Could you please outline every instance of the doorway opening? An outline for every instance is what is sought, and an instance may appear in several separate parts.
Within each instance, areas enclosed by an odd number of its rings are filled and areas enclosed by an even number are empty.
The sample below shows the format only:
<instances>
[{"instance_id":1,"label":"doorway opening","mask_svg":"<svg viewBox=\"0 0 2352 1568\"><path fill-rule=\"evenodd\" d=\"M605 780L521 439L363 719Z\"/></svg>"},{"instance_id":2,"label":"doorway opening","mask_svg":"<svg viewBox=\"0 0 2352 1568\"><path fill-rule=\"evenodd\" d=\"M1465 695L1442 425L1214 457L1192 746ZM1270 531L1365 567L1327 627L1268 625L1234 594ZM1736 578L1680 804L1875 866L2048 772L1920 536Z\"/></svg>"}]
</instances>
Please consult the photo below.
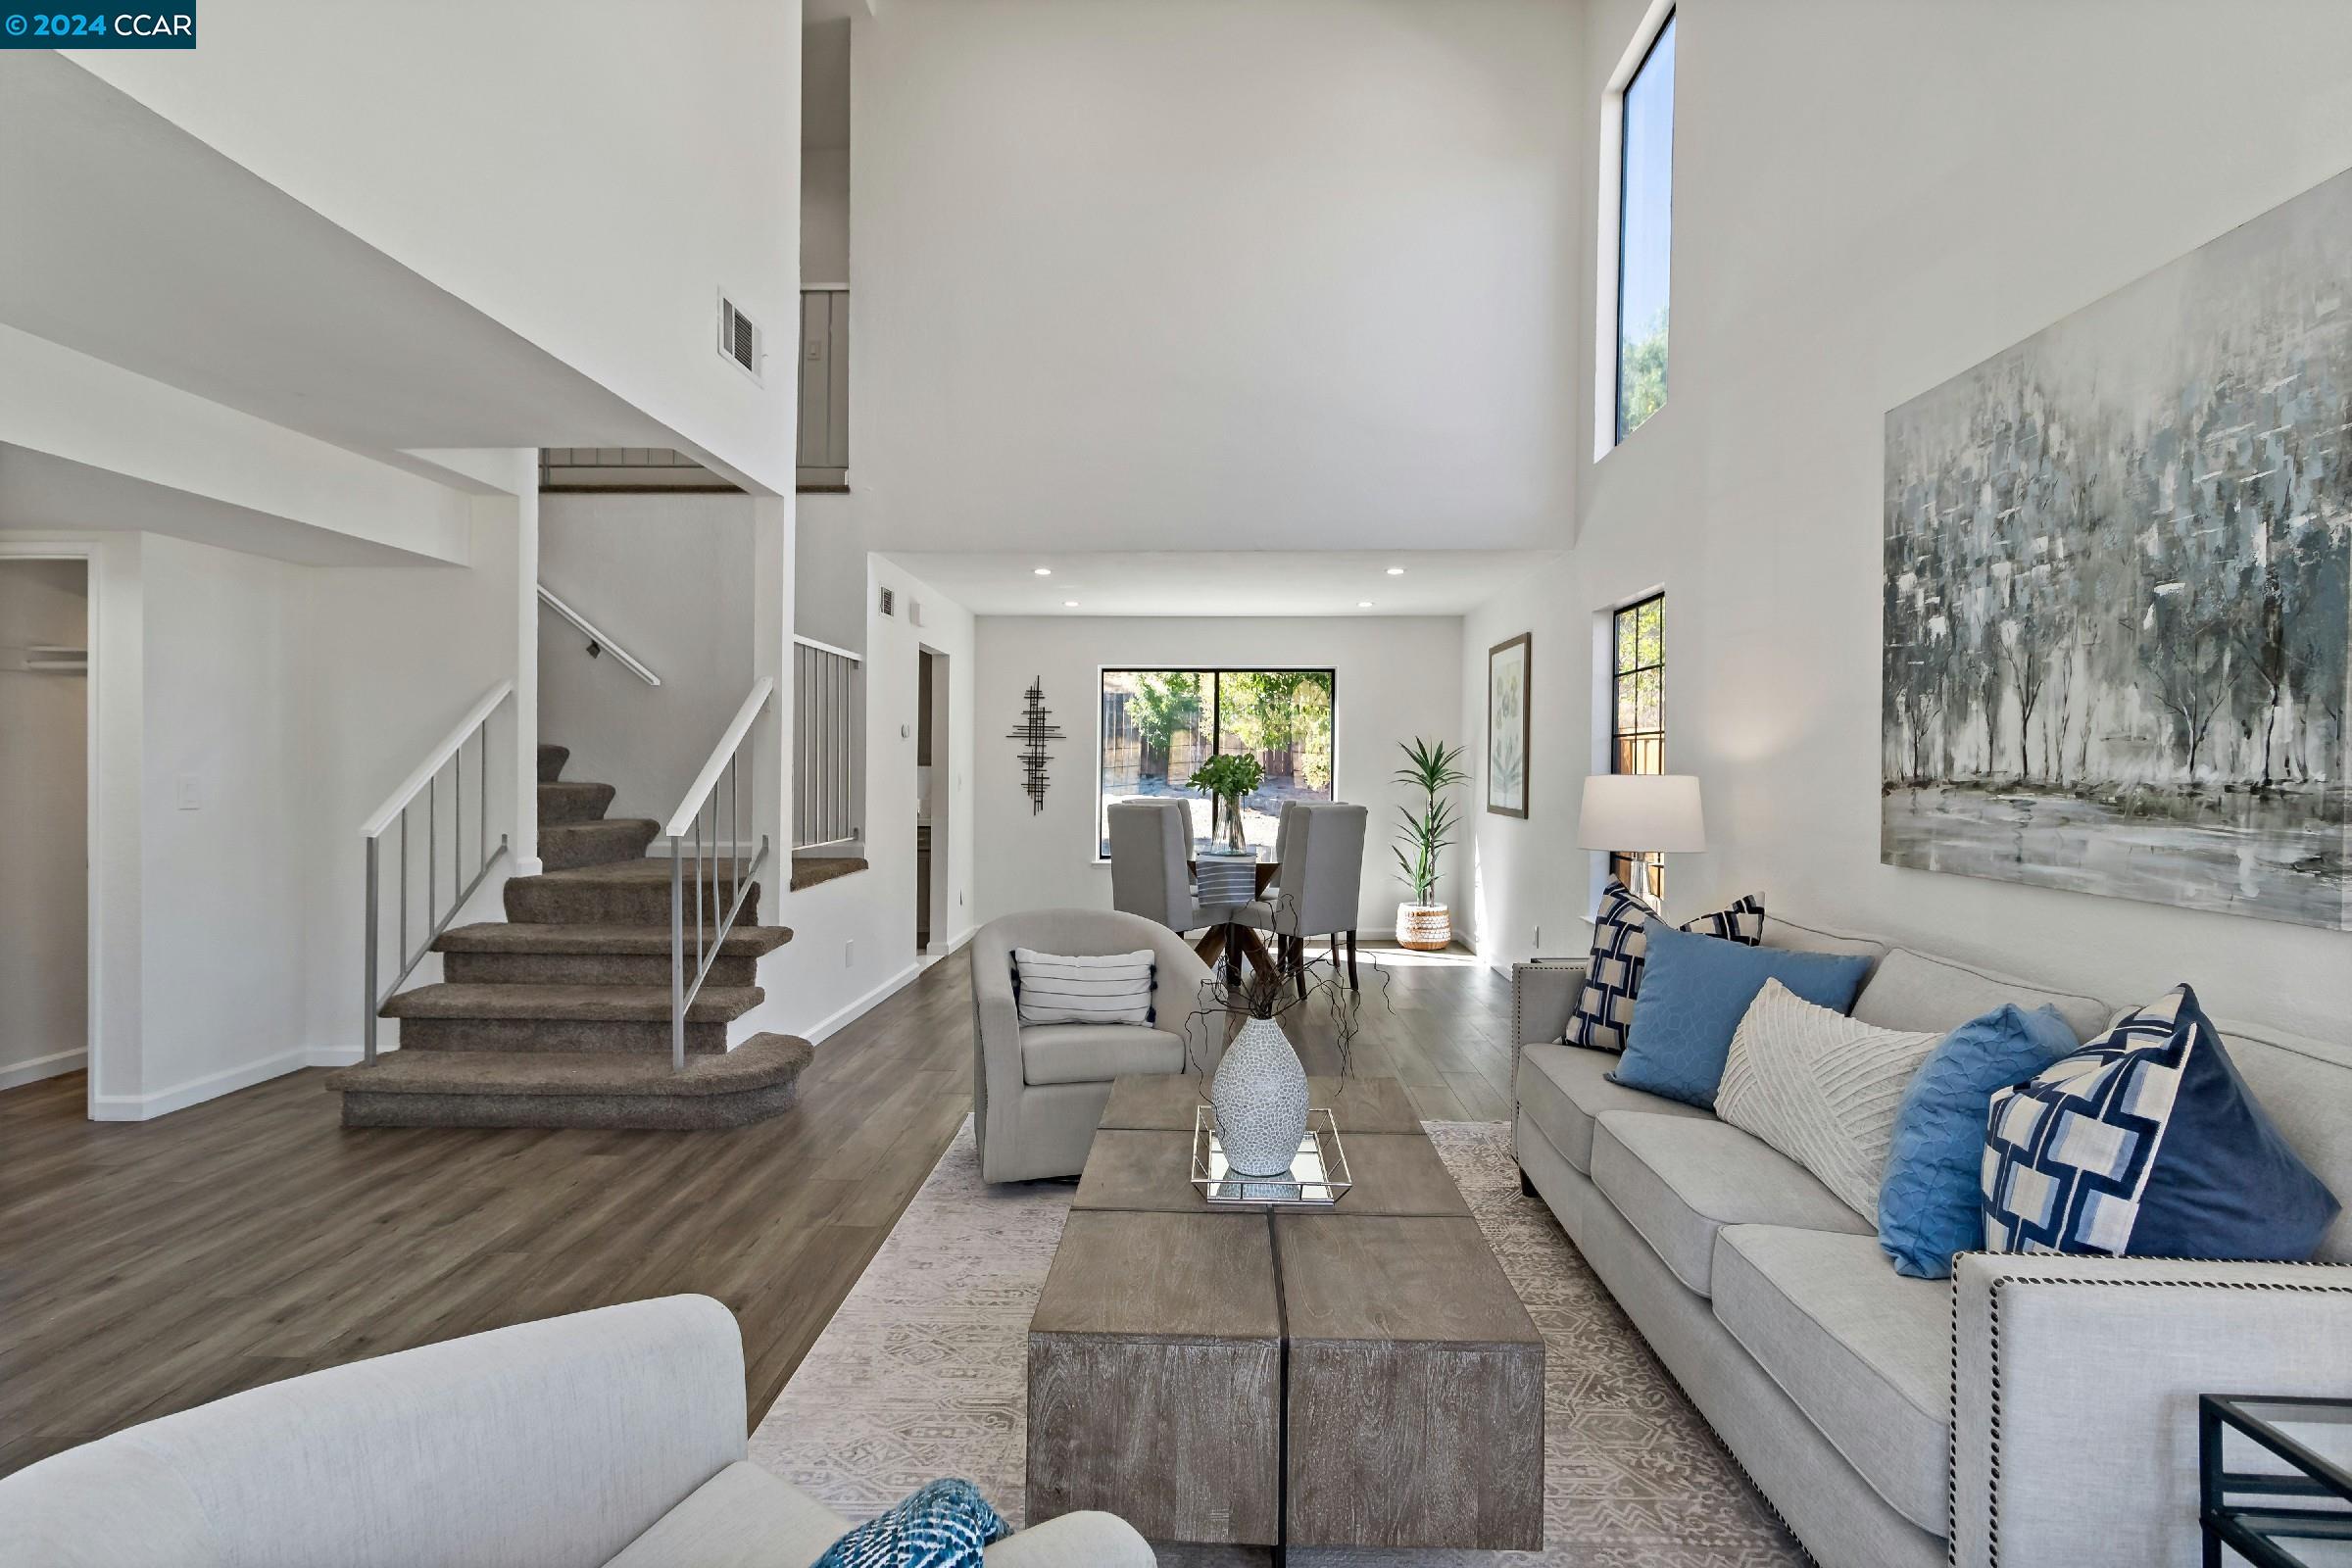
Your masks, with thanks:
<instances>
[{"instance_id":1,"label":"doorway opening","mask_svg":"<svg viewBox=\"0 0 2352 1568\"><path fill-rule=\"evenodd\" d=\"M90 910L89 906L90 736L90 568L87 557L0 557L0 813L12 845L8 874L0 879L0 1092L85 1071L89 1064Z\"/></svg>"},{"instance_id":2,"label":"doorway opening","mask_svg":"<svg viewBox=\"0 0 2352 1568\"><path fill-rule=\"evenodd\" d=\"M952 921L948 898L951 773L949 728L948 655L918 646L916 739L915 947L919 956L945 950Z\"/></svg>"}]
</instances>

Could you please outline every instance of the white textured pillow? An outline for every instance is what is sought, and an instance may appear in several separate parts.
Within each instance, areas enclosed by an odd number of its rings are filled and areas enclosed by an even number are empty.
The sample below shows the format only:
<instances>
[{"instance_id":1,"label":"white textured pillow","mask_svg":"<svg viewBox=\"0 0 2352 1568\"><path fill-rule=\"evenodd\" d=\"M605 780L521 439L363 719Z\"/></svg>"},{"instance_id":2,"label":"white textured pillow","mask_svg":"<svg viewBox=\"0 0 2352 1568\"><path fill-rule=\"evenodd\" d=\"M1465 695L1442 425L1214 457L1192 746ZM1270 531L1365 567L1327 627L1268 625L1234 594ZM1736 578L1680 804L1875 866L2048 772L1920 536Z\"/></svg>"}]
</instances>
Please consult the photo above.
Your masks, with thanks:
<instances>
[{"instance_id":1,"label":"white textured pillow","mask_svg":"<svg viewBox=\"0 0 2352 1568\"><path fill-rule=\"evenodd\" d=\"M1116 955L1065 956L1016 947L1012 955L1014 988L1018 1017L1021 1025L1068 1023L1102 1024L1150 1024L1152 1020L1153 953L1150 949Z\"/></svg>"},{"instance_id":2,"label":"white textured pillow","mask_svg":"<svg viewBox=\"0 0 2352 1568\"><path fill-rule=\"evenodd\" d=\"M1802 1165L1857 1213L1876 1220L1882 1177L1902 1094L1942 1034L1881 1030L1799 998L1777 980L1768 980L1737 1027L1715 1102L1718 1117L1756 1136Z\"/></svg>"}]
</instances>

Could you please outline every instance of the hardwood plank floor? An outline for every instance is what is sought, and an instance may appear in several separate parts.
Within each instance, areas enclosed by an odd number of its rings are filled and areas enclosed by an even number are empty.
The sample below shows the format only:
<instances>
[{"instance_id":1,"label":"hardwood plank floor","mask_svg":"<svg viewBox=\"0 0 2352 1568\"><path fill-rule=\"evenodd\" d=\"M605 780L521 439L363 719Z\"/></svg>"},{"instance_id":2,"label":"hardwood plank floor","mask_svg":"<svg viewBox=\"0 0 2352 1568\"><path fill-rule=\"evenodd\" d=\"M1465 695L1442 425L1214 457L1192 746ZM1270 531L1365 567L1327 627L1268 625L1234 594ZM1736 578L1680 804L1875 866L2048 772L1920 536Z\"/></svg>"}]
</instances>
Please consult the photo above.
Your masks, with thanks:
<instances>
[{"instance_id":1,"label":"hardwood plank floor","mask_svg":"<svg viewBox=\"0 0 2352 1568\"><path fill-rule=\"evenodd\" d=\"M319 1069L293 1074L144 1124L89 1123L78 1073L0 1094L0 1474L122 1427L294 1374L520 1321L681 1291L725 1300L744 1328L751 1418L763 1415L970 1111L970 973L958 954L817 1047L796 1109L767 1124L717 1132L344 1130ZM1425 1117L1494 1119L1509 1108L1508 983L1463 953L1427 956L1367 945L1366 990L1351 1069L1401 1078ZM1339 1055L1320 1004L1285 1021L1311 1072L1336 1070Z\"/></svg>"}]
</instances>

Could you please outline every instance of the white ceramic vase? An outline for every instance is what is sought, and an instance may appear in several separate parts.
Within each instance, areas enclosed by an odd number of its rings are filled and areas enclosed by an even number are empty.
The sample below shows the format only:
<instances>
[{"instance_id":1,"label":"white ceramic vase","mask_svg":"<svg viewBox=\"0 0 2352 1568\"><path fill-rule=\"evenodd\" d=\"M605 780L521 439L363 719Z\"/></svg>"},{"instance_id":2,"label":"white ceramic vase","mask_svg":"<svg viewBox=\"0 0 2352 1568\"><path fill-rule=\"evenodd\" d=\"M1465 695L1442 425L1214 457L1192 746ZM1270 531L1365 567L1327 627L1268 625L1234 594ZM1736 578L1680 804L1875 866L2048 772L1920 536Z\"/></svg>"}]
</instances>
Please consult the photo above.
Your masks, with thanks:
<instances>
[{"instance_id":1,"label":"white ceramic vase","mask_svg":"<svg viewBox=\"0 0 2352 1568\"><path fill-rule=\"evenodd\" d=\"M1302 1064L1277 1021L1270 1018L1250 1018L1226 1051L1209 1091L1222 1151L1233 1173L1250 1178L1287 1175L1301 1145L1307 1124L1308 1095Z\"/></svg>"}]
</instances>

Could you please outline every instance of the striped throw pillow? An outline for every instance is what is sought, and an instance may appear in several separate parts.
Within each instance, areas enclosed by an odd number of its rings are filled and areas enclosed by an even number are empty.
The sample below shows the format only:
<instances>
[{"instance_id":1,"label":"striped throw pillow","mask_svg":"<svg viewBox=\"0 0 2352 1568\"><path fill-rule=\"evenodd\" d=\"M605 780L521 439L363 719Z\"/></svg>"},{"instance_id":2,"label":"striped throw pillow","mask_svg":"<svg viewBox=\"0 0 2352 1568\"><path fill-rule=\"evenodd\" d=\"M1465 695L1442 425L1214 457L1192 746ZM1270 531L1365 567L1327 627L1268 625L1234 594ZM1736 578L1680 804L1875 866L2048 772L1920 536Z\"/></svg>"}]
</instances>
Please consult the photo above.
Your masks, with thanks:
<instances>
[{"instance_id":1,"label":"striped throw pillow","mask_svg":"<svg viewBox=\"0 0 2352 1568\"><path fill-rule=\"evenodd\" d=\"M1145 1025L1153 1022L1152 994L1155 956L1148 949L1120 955L1067 956L1017 947L1012 953L1013 984L1019 1022L1023 1025L1069 1023Z\"/></svg>"}]
</instances>

